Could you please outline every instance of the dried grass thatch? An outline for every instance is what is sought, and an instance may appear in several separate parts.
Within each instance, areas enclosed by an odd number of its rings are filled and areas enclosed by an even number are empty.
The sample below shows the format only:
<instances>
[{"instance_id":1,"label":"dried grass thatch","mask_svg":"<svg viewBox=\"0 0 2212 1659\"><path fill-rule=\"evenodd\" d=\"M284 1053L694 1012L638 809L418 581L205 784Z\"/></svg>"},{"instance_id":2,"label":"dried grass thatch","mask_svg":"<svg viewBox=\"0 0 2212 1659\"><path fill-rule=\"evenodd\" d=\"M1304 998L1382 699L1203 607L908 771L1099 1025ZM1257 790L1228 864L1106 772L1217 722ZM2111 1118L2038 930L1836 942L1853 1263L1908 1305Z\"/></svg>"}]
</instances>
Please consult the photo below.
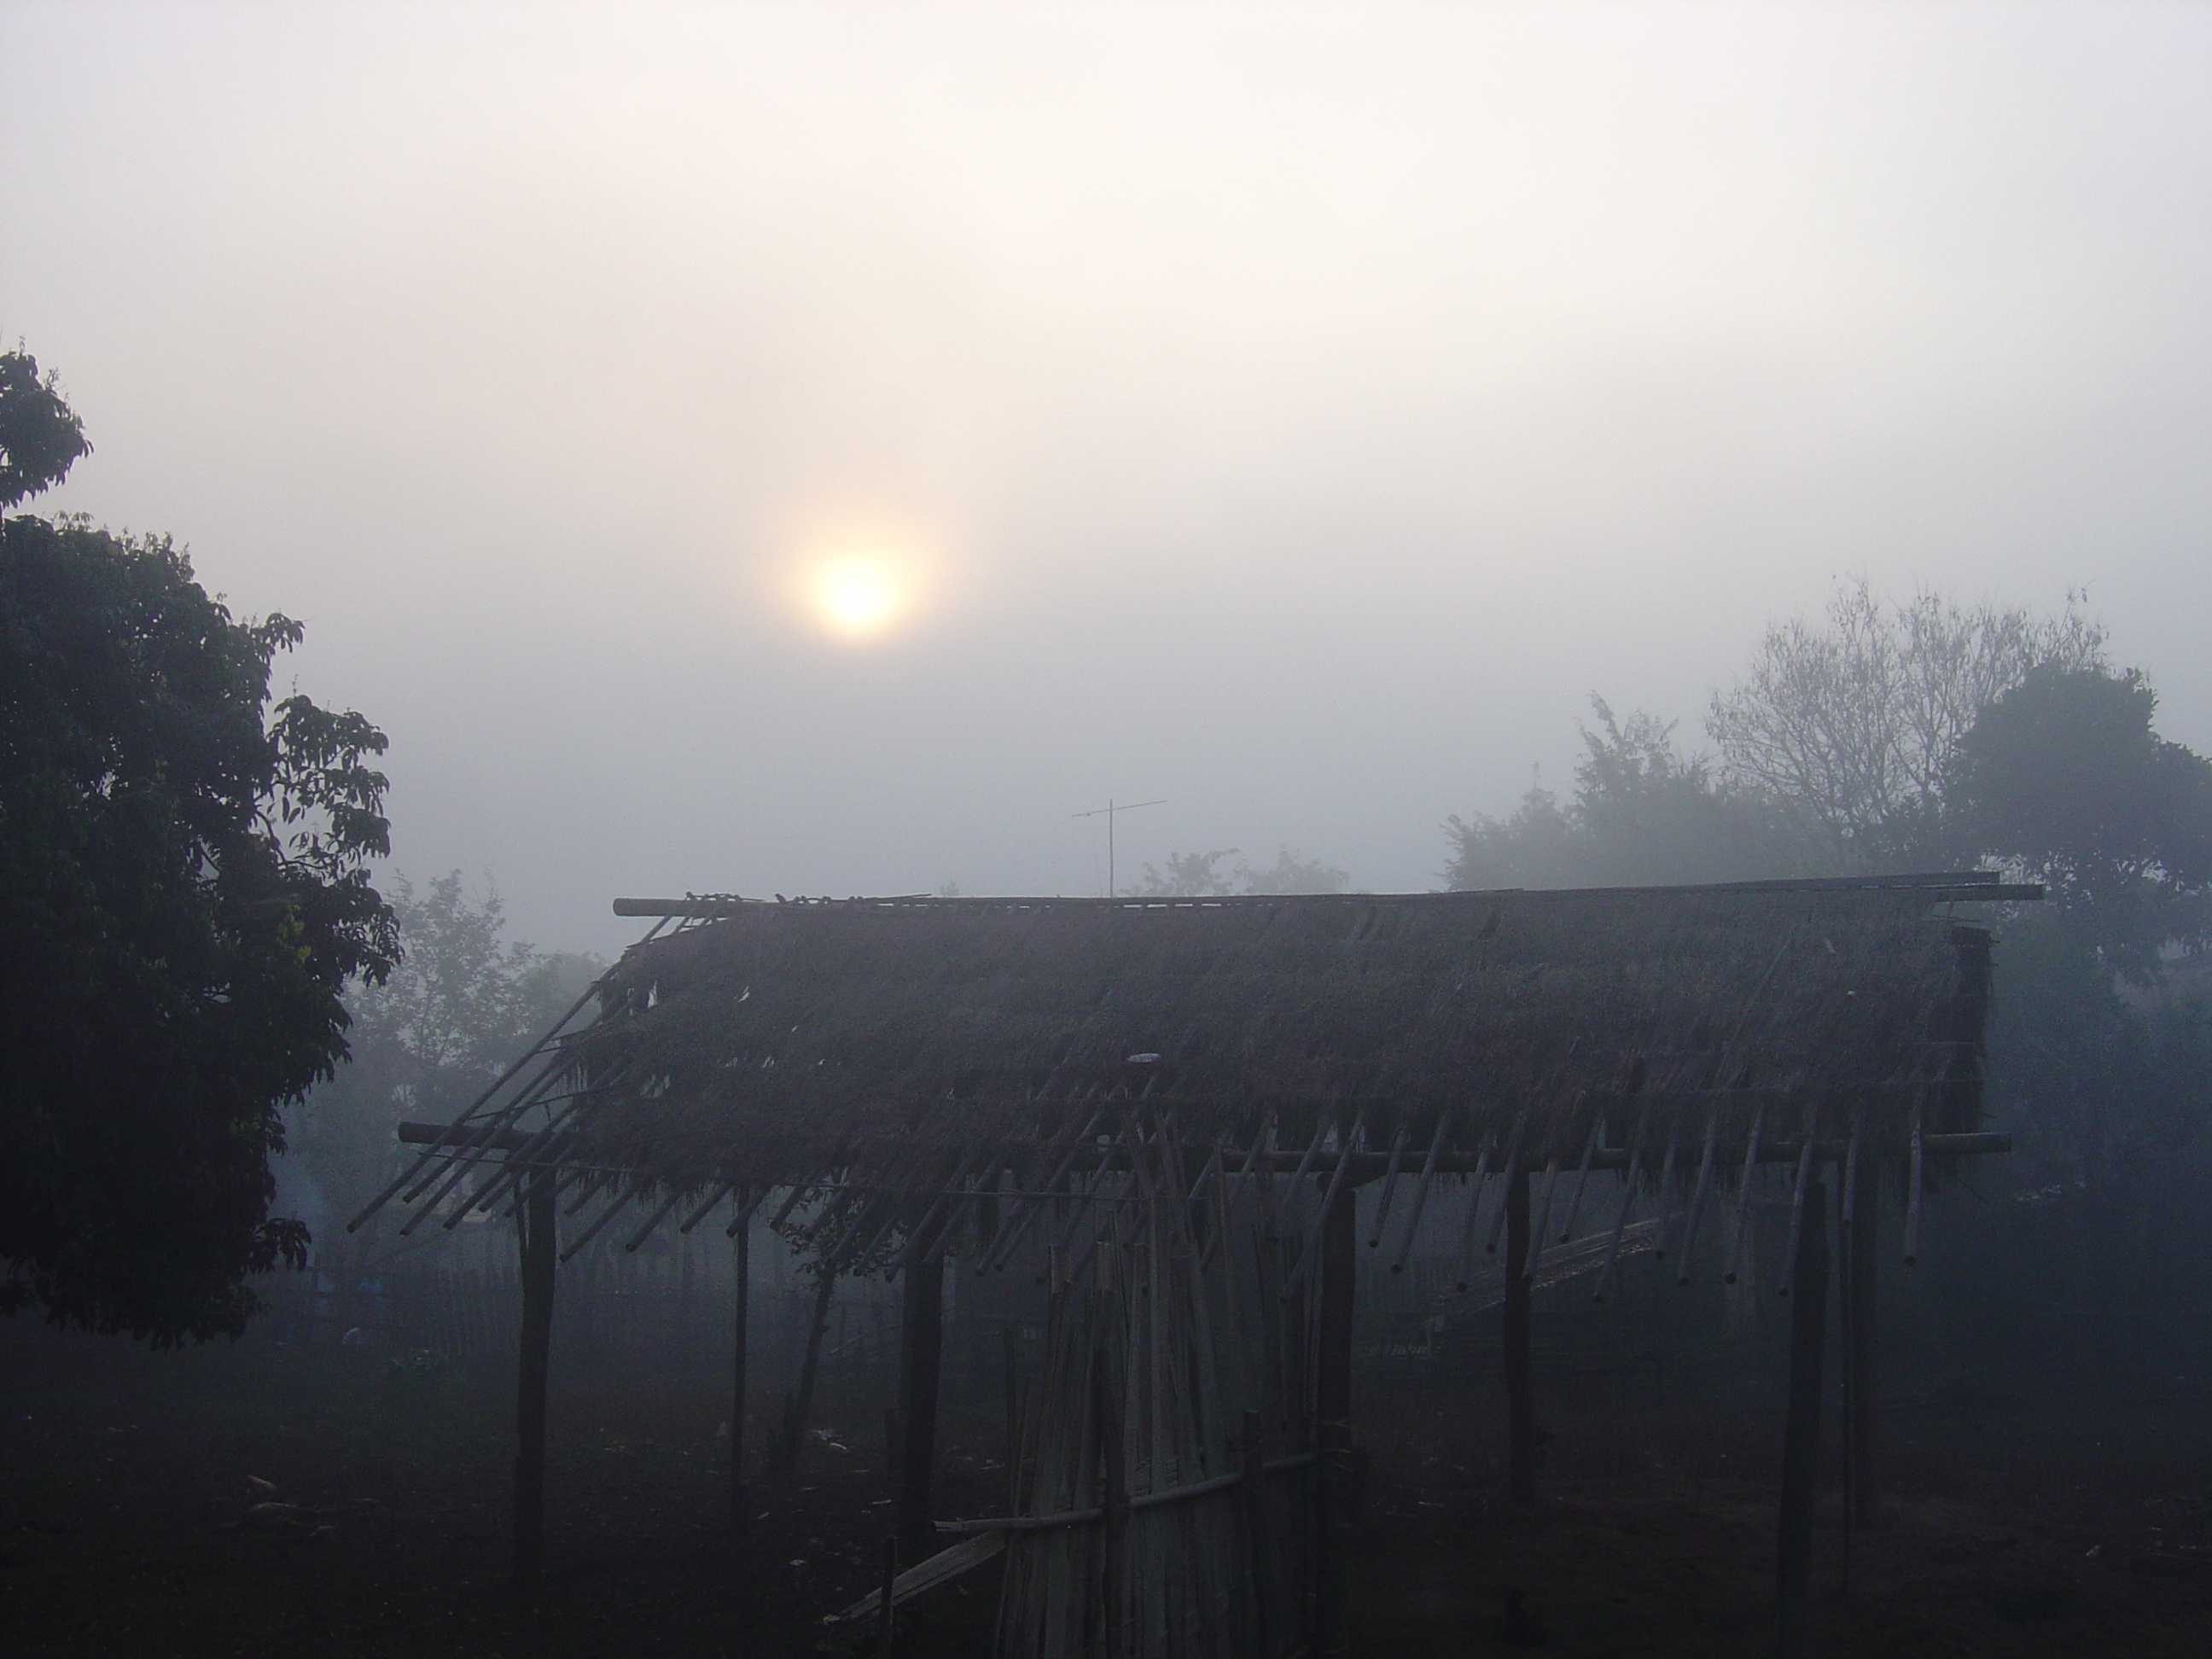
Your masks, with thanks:
<instances>
[{"instance_id":1,"label":"dried grass thatch","mask_svg":"<svg viewBox=\"0 0 2212 1659\"><path fill-rule=\"evenodd\" d=\"M1083 1131L1102 1105L1138 1101L1188 1144L1246 1147L1267 1131L1292 1150L1318 1136L1382 1150L1399 1139L1460 1158L1514 1136L1523 1163L1581 1159L1598 1131L1618 1146L1633 1117L1664 1127L1721 1109L1723 1156L1765 1115L1765 1134L1849 1133L1858 1111L1876 1144L1899 1145L1917 1109L1930 1130L1973 1127L1988 954L1986 932L1934 914L1923 889L1832 887L1324 897L1145 904L1091 901L868 901L750 904L633 951L611 980L605 1015L575 1050L593 1086L576 1121L572 1155L686 1189L715 1179L763 1185L814 1181L833 1168L855 1184L945 1186Z\"/></svg>"}]
</instances>

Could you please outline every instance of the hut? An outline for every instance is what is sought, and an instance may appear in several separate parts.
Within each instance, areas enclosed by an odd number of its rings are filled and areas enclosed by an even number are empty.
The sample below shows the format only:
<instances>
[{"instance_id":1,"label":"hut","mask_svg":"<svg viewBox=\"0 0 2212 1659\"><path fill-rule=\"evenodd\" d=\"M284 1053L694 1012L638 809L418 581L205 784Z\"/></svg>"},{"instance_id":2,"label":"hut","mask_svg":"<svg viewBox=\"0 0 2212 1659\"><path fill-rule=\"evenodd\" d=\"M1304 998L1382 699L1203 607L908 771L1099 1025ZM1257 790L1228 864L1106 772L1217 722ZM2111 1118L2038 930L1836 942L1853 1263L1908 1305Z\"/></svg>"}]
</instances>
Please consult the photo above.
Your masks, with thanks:
<instances>
[{"instance_id":1,"label":"hut","mask_svg":"<svg viewBox=\"0 0 2212 1659\"><path fill-rule=\"evenodd\" d=\"M1000 1645L1007 1656L1340 1653L1345 1646L1345 1544L1358 1463L1352 1410L1357 1188L1378 1183L1368 1243L1401 1260L1443 1182L1495 1194L1467 1246L1504 1253L1508 1485L1517 1500L1534 1495L1528 1297L1548 1245L1606 1236L1604 1267L1641 1208L1672 1262L1741 1269L1756 1166L1787 1168L1792 1218L1775 1288L1796 1298L1777 1570L1780 1651L1802 1645L1828 1294L1830 1193L1838 1198L1854 1513L1873 1504L1875 1206L1898 1194L1908 1263L1917 1251L1921 1197L1958 1158L2007 1146L1981 1127L1981 1046L1990 980L1991 933L1960 907L2039 898L2040 890L1975 872L1690 888L1170 900L945 899L617 901L654 927L485 1099L450 1124L408 1126L420 1158L381 1197L452 1219L470 1208L514 1213L525 1241L515 1560L526 1577L538 1559L546 1349L556 1259L618 1224L633 1238L717 1217L741 1243L756 1213L811 1254L823 1291L843 1273L902 1276L898 1576L857 1618L989 1554L1007 1553ZM931 1508L943 1278L948 1257L967 1272L1035 1263L1048 1299L1048 1360L1011 1445L1007 1514L946 1523Z\"/></svg>"}]
</instances>

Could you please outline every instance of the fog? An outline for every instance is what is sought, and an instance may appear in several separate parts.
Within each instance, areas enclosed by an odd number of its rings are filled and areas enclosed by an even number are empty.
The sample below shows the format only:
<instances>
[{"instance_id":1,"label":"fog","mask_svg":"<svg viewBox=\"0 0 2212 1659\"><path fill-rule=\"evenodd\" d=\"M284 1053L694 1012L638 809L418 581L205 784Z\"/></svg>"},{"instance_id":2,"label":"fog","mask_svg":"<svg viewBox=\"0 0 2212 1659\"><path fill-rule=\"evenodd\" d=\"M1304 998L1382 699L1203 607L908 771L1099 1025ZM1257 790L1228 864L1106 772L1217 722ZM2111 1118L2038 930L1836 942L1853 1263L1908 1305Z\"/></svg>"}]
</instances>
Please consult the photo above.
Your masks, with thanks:
<instances>
[{"instance_id":1,"label":"fog","mask_svg":"<svg viewBox=\"0 0 2212 1659\"><path fill-rule=\"evenodd\" d=\"M1164 797L1121 826L1121 874L1187 848L1303 848L1378 890L1435 885L1447 813L1498 810L1569 763L1588 692L1683 719L1686 736L1771 619L1820 606L1841 575L2051 608L2076 588L2161 690L2160 729L2201 750L2212 738L2203 621L2212 601L2212 14L2180 7L1 7L0 332L58 371L97 449L41 507L177 535L239 611L296 615L310 631L288 672L320 701L358 706L389 732L395 863L495 879L521 936L602 951L629 934L605 910L617 892L1099 891L1104 837L1082 808Z\"/></svg>"}]
</instances>

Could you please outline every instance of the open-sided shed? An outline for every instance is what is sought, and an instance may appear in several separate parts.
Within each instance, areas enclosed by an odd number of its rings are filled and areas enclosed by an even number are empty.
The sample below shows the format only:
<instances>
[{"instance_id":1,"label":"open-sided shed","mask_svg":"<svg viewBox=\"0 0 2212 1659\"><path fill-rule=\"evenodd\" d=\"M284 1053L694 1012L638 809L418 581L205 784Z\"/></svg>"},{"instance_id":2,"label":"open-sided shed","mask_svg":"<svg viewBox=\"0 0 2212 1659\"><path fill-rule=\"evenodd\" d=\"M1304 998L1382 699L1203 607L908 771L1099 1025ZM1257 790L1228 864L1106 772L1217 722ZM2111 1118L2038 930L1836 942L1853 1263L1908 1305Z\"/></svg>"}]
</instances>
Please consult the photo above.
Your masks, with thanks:
<instances>
[{"instance_id":1,"label":"open-sided shed","mask_svg":"<svg viewBox=\"0 0 2212 1659\"><path fill-rule=\"evenodd\" d=\"M1828 1182L1839 1182L1857 1507L1872 1501L1872 1219L1883 1189L1903 1194L1906 1260L1917 1249L1918 1199L1949 1158L2003 1146L1978 1124L1990 934L1956 907L2040 896L1972 873L1706 888L1180 900L939 899L617 902L656 925L596 986L596 1017L556 1031L478 1106L450 1125L410 1127L422 1158L383 1195L451 1221L470 1207L516 1212L526 1241L518 1565L535 1565L546 1342L556 1258L618 1224L632 1240L729 1208L739 1243L757 1212L836 1273L904 1273L901 1530L912 1583L927 1578L940 1279L947 1255L981 1273L1036 1261L1049 1282L1068 1364L1035 1405L1036 1476L1013 1513L963 1528L1032 1552L1007 1580L1033 1601L1001 1626L1010 1651L1337 1651L1343 1646L1342 1529L1348 1524L1355 1188L1380 1182L1368 1243L1401 1261L1440 1182L1497 1191L1480 1245L1505 1250L1509 1477L1516 1497L1533 1493L1527 1294L1548 1243L1627 1229L1639 1205L1662 1217L1660 1249L1686 1272L1700 1235L1738 1272L1754 1165L1789 1165L1794 1216L1778 1289L1797 1296L1778 1583L1785 1644L1802 1627L1825 1316ZM1179 1583L1188 1573L1240 1576L1236 1595ZM1199 1516L1243 1543L1199 1549ZM1231 1352L1264 1354L1261 1373L1230 1376Z\"/></svg>"}]
</instances>

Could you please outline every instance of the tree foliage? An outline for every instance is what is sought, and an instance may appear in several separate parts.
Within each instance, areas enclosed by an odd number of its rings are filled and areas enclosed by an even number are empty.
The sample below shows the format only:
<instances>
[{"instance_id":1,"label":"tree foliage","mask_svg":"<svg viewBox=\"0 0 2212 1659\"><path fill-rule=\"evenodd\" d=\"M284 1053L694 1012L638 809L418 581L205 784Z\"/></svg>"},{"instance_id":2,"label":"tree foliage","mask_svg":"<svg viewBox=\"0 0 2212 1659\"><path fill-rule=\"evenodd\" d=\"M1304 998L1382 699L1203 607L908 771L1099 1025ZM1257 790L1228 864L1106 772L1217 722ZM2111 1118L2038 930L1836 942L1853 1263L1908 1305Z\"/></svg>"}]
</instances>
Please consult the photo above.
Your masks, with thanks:
<instances>
[{"instance_id":1,"label":"tree foliage","mask_svg":"<svg viewBox=\"0 0 2212 1659\"><path fill-rule=\"evenodd\" d=\"M305 1254L305 1229L270 1214L269 1156L283 1144L280 1113L345 1054L343 986L356 975L383 976L397 953L392 919L366 871L387 848L382 777L370 764L386 740L367 720L293 695L270 705L272 660L301 635L285 617L240 623L198 584L185 555L165 538L121 538L78 520L15 516L0 526L0 1310L40 1308L56 1320L169 1342L240 1330L254 1302L241 1277ZM9 491L55 483L84 447L75 420L27 356L0 357L0 422Z\"/></svg>"},{"instance_id":2,"label":"tree foliage","mask_svg":"<svg viewBox=\"0 0 2212 1659\"><path fill-rule=\"evenodd\" d=\"M2107 948L2139 957L2201 928L2201 917L2183 904L2212 884L2212 763L2152 728L2157 697L2138 671L2067 670L2053 664L2033 669L2021 684L1992 702L1957 745L1946 781L1954 834L1974 852L2006 860L2049 887L2057 904L2079 915L2096 917ZM2126 964L2139 980L2142 962Z\"/></svg>"},{"instance_id":3,"label":"tree foliage","mask_svg":"<svg viewBox=\"0 0 2212 1659\"><path fill-rule=\"evenodd\" d=\"M349 997L350 1059L309 1096L299 1115L298 1146L311 1173L339 1218L356 1213L389 1181L405 1150L396 1142L395 1127L405 1119L450 1119L489 1087L598 974L599 964L588 957L540 952L526 943L505 940L504 905L495 891L473 902L458 871L418 889L401 877L390 895L404 956L387 980L359 985Z\"/></svg>"},{"instance_id":4,"label":"tree foliage","mask_svg":"<svg viewBox=\"0 0 2212 1659\"><path fill-rule=\"evenodd\" d=\"M2141 673L2107 666L2104 631L2072 607L2056 616L1960 605L1929 593L1890 606L1862 581L1839 589L1825 617L1797 619L1768 629L1744 675L1711 705L1711 757L1677 750L1671 724L1642 714L1619 721L1598 698L1569 800L1535 787L1510 816L1448 821L1454 887L1573 886L1994 866L2046 884L2050 898L2002 916L1984 1097L1993 1120L2016 1136L2017 1158L1985 1173L2013 1182L2021 1204L1939 1207L1959 1229L1960 1296L1981 1308L1993 1275L2016 1275L2020 1252L2043 1234L2058 1237L2059 1296L2085 1357L2155 1346L2155 1323L2118 1316L2112 1283L2157 1281L2171 1294L2212 1300L2212 1273L2178 1264L2212 1170L2212 763L2157 734L2154 696Z\"/></svg>"},{"instance_id":5,"label":"tree foliage","mask_svg":"<svg viewBox=\"0 0 2212 1659\"><path fill-rule=\"evenodd\" d=\"M1712 697L1705 726L1717 750L1720 775L1731 792L1762 799L1783 812L1815 863L1842 871L1896 869L1929 860L1952 750L1984 708L2041 665L2076 672L2103 665L2106 633L2072 606L2056 617L1987 605L1969 607L1926 591L1904 604L1884 605L1864 578L1838 588L1823 619L1799 617L1770 627L1735 686Z\"/></svg>"},{"instance_id":6,"label":"tree foliage","mask_svg":"<svg viewBox=\"0 0 2212 1659\"><path fill-rule=\"evenodd\" d=\"M20 352L0 353L0 510L4 510L62 481L76 461L90 450L80 421L60 395L55 376L51 373L41 378L36 359Z\"/></svg>"},{"instance_id":7,"label":"tree foliage","mask_svg":"<svg viewBox=\"0 0 2212 1659\"><path fill-rule=\"evenodd\" d=\"M1203 896L1239 894L1249 896L1340 893L1349 890L1352 879L1347 871L1289 848L1279 848L1273 865L1256 868L1245 861L1224 869L1224 861L1237 855L1238 849L1231 848L1201 853L1170 853L1163 867L1147 864L1136 892L1142 896Z\"/></svg>"},{"instance_id":8,"label":"tree foliage","mask_svg":"<svg viewBox=\"0 0 2212 1659\"><path fill-rule=\"evenodd\" d=\"M1673 723L1639 711L1621 720L1602 697L1591 697L1596 725L1581 729L1585 751L1577 766L1575 795L1566 803L1538 783L1506 817L1453 816L1444 827L1451 855L1443 876L1449 887L1462 890L1680 884L1807 873L1808 851L1788 833L1785 820L1765 800L1730 787L1718 778L1709 757L1676 750Z\"/></svg>"}]
</instances>

